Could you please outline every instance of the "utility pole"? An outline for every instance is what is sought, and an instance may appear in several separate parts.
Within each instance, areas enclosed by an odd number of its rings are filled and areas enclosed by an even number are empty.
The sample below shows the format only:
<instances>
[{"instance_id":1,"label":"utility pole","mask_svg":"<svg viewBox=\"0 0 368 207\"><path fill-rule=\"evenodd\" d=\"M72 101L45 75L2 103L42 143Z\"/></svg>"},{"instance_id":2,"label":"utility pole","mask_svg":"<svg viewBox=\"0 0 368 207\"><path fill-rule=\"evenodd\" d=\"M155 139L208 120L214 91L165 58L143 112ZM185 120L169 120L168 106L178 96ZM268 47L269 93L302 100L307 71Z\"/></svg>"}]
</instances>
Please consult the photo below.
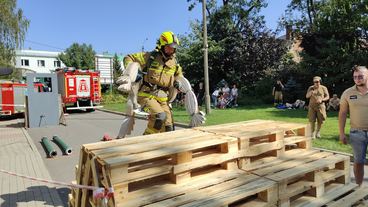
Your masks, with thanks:
<instances>
[{"instance_id":1,"label":"utility pole","mask_svg":"<svg viewBox=\"0 0 368 207\"><path fill-rule=\"evenodd\" d=\"M208 62L208 52L207 33L206 14L206 0L202 0L202 6L203 24L203 41L204 59L204 68L205 94L205 102L206 114L210 114L211 110L210 105L209 84Z\"/></svg>"}]
</instances>

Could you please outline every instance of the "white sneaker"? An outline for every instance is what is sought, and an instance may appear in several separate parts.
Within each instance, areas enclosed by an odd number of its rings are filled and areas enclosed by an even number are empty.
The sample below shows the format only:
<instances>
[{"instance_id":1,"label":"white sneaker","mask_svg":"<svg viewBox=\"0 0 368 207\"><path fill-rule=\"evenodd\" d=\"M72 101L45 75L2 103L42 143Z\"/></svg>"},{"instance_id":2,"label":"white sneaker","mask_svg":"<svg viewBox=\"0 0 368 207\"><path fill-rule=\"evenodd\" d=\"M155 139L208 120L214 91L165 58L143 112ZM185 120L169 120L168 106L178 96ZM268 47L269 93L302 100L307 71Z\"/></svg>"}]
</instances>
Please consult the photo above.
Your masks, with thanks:
<instances>
[{"instance_id":1,"label":"white sneaker","mask_svg":"<svg viewBox=\"0 0 368 207\"><path fill-rule=\"evenodd\" d=\"M134 110L133 111L136 116L144 117L146 117L150 114L149 113L142 111L141 108L138 108Z\"/></svg>"}]
</instances>

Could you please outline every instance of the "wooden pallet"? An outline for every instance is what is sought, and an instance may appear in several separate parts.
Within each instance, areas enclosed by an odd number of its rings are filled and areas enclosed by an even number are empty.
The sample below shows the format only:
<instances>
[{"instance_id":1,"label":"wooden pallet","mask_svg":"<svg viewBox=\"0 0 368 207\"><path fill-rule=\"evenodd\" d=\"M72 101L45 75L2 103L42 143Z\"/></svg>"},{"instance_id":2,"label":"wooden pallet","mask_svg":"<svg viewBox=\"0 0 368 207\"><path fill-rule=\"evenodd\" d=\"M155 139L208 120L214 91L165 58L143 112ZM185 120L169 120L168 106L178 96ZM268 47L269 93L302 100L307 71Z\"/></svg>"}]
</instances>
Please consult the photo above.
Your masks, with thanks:
<instances>
[{"instance_id":1,"label":"wooden pallet","mask_svg":"<svg viewBox=\"0 0 368 207\"><path fill-rule=\"evenodd\" d=\"M201 127L195 128L198 130L237 138L239 142L239 148L240 154L239 165L241 169L248 170L254 162L270 157L276 158L284 154L286 151L296 149L305 149L307 150L311 148L311 137L310 126L306 124L286 123L286 122L263 120L252 120L254 121L249 121L219 125L207 127Z\"/></svg>"},{"instance_id":2,"label":"wooden pallet","mask_svg":"<svg viewBox=\"0 0 368 207\"><path fill-rule=\"evenodd\" d=\"M244 205L253 206L275 206L277 202L277 186L275 182L260 177L255 175L236 170L229 171L227 170L215 170L217 171L208 172L195 175L190 182L178 184L168 183L147 188L136 191L128 195L126 203L118 203L118 206L140 206L145 205L153 207L170 206L231 206L240 206Z\"/></svg>"},{"instance_id":3,"label":"wooden pallet","mask_svg":"<svg viewBox=\"0 0 368 207\"><path fill-rule=\"evenodd\" d=\"M114 188L117 196L114 196L118 203L124 200L128 193L136 189L144 188L154 183L162 180L166 181L170 181L176 184L188 182L191 178L195 169L220 165L224 169L237 169L237 163L236 159L238 151L237 140L232 138L219 136L211 136L207 133L197 133L191 136L188 134L179 139L168 140L166 144L158 144L154 143L148 147L145 143L140 144L136 144L132 147L136 150L127 151L125 147L117 147L120 152L116 152L115 156L111 156L111 150L115 151L114 147L108 150L110 152L106 154L106 150L93 152L96 156L103 173L102 173L104 180L110 179L111 184ZM109 186L109 183L101 182L105 187Z\"/></svg>"},{"instance_id":4,"label":"wooden pallet","mask_svg":"<svg viewBox=\"0 0 368 207\"><path fill-rule=\"evenodd\" d=\"M330 207L341 207L360 206L368 206L368 187L357 187L355 188L347 193L346 193L341 196L336 200L330 202L325 206Z\"/></svg>"},{"instance_id":5,"label":"wooden pallet","mask_svg":"<svg viewBox=\"0 0 368 207\"><path fill-rule=\"evenodd\" d=\"M345 193L355 187L355 185L350 183L350 172L349 157L326 152L322 152L314 150L303 151L299 150L286 152L283 156L276 160L258 166L251 171L252 173L272 180L278 183L279 195L279 206L302 206L308 204L308 206L321 206L334 199L339 196L335 191L339 191L341 193Z\"/></svg>"},{"instance_id":6,"label":"wooden pallet","mask_svg":"<svg viewBox=\"0 0 368 207\"><path fill-rule=\"evenodd\" d=\"M115 191L114 198L109 200L109 206L211 206L299 206L304 205L308 202L313 206L321 206L336 199L336 191L342 189L343 194L352 190L356 186L350 183L349 157L311 150L310 126L303 124L299 124L259 120L175 131L166 133L149 135L97 143L87 144L81 148L80 161L76 170L76 184L104 187L113 187ZM92 192L87 190L73 190L69 199L69 205L74 207L85 206L96 206L96 202L92 198Z\"/></svg>"},{"instance_id":7,"label":"wooden pallet","mask_svg":"<svg viewBox=\"0 0 368 207\"><path fill-rule=\"evenodd\" d=\"M91 160L90 156L84 147L82 147L80 151L80 157L79 164L75 167L76 173L76 179L75 183L77 184L89 186L97 186L97 184L93 184L91 181L90 177L91 173ZM78 188L79 189L72 189L71 194L70 196L69 194L69 206L75 207L86 206L87 206L88 199L92 194L92 192L88 190L84 189L83 190Z\"/></svg>"},{"instance_id":8,"label":"wooden pallet","mask_svg":"<svg viewBox=\"0 0 368 207\"><path fill-rule=\"evenodd\" d=\"M127 196L132 192L137 190L146 188L152 185L168 182L176 184L185 183L191 180L194 174L202 171L208 168L215 169L235 170L238 169L237 161L238 153L238 143L236 138L229 137L193 130L181 130L174 133L167 133L158 135L137 137L133 139L125 139L108 143L85 145L82 150L86 159L79 164L85 168L76 178L80 180L80 184L94 185L108 187L113 186L115 191L115 203L125 202ZM86 205L91 192L81 190L76 196L82 197L79 200L75 198L76 203L80 203L80 207Z\"/></svg>"}]
</instances>

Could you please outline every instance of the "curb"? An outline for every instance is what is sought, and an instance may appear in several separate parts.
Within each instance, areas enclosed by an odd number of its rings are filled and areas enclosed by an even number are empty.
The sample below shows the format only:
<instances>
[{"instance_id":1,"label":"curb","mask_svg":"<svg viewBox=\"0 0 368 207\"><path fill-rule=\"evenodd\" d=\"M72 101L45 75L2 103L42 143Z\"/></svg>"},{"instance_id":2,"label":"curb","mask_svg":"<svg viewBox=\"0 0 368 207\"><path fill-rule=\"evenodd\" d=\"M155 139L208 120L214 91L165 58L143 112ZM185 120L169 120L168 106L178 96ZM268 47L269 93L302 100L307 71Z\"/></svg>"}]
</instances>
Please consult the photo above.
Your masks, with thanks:
<instances>
[{"instance_id":1,"label":"curb","mask_svg":"<svg viewBox=\"0 0 368 207\"><path fill-rule=\"evenodd\" d=\"M33 151L38 153L39 155L37 148L33 142L33 141L28 133L25 128L20 119L17 119L18 124L20 128L32 150ZM40 156L41 158L41 155Z\"/></svg>"},{"instance_id":2,"label":"curb","mask_svg":"<svg viewBox=\"0 0 368 207\"><path fill-rule=\"evenodd\" d=\"M119 112L106 109L98 108L100 109L96 109L96 110L109 113L125 116L127 116L127 114L123 112ZM178 122L174 122L174 125L179 127L186 128L191 128L187 125L189 124L186 124ZM134 117L134 118L142 120L148 120L142 117Z\"/></svg>"}]
</instances>

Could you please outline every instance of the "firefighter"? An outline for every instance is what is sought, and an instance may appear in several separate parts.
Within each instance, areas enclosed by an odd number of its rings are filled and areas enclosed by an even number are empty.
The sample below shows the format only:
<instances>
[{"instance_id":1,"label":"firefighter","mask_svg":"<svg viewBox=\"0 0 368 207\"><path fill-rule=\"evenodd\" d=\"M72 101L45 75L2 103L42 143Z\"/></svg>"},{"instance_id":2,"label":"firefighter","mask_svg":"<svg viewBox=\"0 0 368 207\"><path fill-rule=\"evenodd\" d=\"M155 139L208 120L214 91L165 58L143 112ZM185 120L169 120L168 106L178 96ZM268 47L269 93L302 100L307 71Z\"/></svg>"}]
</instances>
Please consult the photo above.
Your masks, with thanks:
<instances>
[{"instance_id":1,"label":"firefighter","mask_svg":"<svg viewBox=\"0 0 368 207\"><path fill-rule=\"evenodd\" d=\"M120 85L118 89L132 94L137 93L137 101L144 111L149 112L149 122L144 134L150 134L170 131L174 130L171 107L171 103L175 98L177 93L176 89L183 88L189 93L190 85L186 84L187 80L183 77L182 70L176 59L176 50L179 45L179 40L172 31L166 31L161 34L157 43L157 46L153 52L141 52L127 55L124 59L124 66L128 69L125 76L130 78L124 78L124 75L117 81ZM137 92L131 90L133 85L138 82L140 83ZM200 122L204 122L204 113L195 113L200 115ZM139 70L132 66L138 63L139 65ZM192 108L193 104L186 104ZM194 100L190 97L189 100Z\"/></svg>"}]
</instances>

